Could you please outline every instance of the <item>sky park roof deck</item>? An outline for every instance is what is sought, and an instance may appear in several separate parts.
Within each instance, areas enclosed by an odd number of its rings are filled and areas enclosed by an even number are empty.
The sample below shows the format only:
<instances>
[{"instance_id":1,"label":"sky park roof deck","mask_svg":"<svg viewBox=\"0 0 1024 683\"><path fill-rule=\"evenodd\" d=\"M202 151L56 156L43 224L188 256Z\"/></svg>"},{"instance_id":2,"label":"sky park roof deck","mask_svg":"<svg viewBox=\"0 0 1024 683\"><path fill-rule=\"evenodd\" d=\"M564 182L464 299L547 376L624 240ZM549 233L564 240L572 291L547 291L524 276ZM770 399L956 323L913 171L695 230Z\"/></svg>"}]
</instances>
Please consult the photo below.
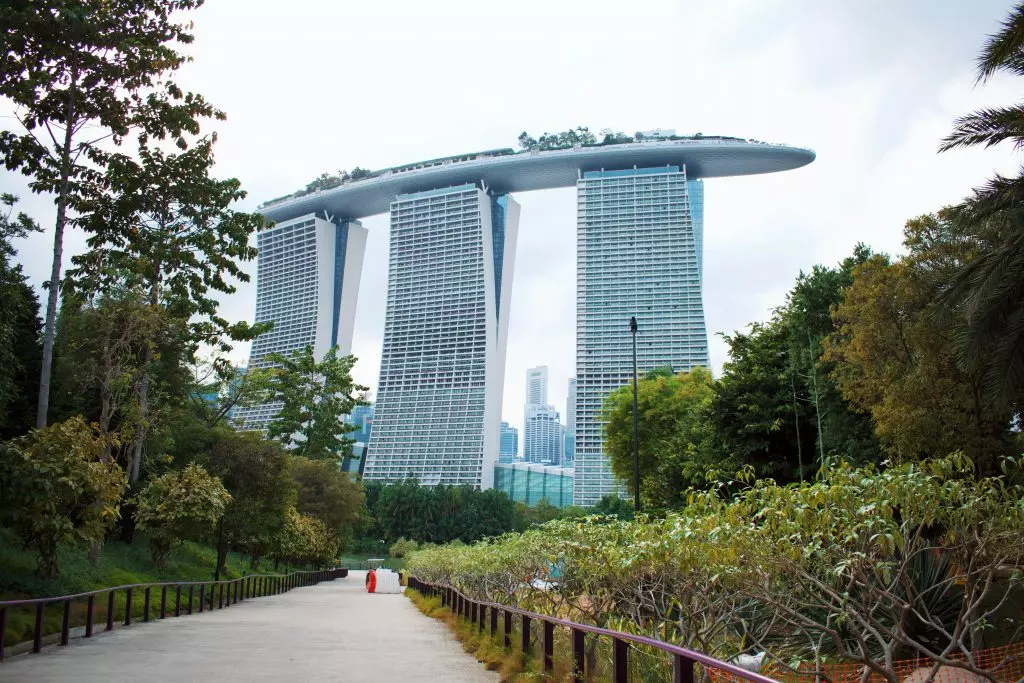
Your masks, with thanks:
<instances>
[{"instance_id":1,"label":"sky park roof deck","mask_svg":"<svg viewBox=\"0 0 1024 683\"><path fill-rule=\"evenodd\" d=\"M629 143L580 146L565 149L516 151L504 149L465 154L380 170L363 179L349 181L335 188L276 200L260 207L259 211L272 221L282 221L313 213L324 213L335 218L358 218L386 213L397 195L478 182L496 193L509 193L574 186L584 172L670 166L685 167L689 179L761 174L796 169L815 160L815 153L808 149L736 138L710 136L679 139L661 139Z\"/></svg>"}]
</instances>

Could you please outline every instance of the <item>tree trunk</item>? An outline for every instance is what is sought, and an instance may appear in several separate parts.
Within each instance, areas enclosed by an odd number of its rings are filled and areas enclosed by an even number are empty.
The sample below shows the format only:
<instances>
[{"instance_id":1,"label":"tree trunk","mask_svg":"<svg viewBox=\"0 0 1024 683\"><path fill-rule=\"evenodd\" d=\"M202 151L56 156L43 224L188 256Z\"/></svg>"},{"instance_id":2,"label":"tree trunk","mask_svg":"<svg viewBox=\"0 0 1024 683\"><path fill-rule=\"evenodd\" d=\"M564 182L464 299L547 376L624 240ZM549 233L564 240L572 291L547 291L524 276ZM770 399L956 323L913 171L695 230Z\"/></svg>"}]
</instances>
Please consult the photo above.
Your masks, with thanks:
<instances>
[{"instance_id":1,"label":"tree trunk","mask_svg":"<svg viewBox=\"0 0 1024 683\"><path fill-rule=\"evenodd\" d=\"M57 200L57 214L55 228L53 255L47 303L43 343L43 352L37 408L36 427L41 429L47 425L49 396L57 311L62 264L63 238L67 220L69 181L71 173L71 152L75 115L75 83L77 79L77 72L73 72L69 97L65 136L61 154L61 182Z\"/></svg>"},{"instance_id":2,"label":"tree trunk","mask_svg":"<svg viewBox=\"0 0 1024 683\"><path fill-rule=\"evenodd\" d=\"M138 397L139 423L133 448L130 477L129 481L132 485L138 481L140 474L140 466L144 441L146 434L146 422L148 415L148 399L149 375L147 368L141 378ZM144 354L143 364L146 368L153 360L152 345L147 345Z\"/></svg>"},{"instance_id":3,"label":"tree trunk","mask_svg":"<svg viewBox=\"0 0 1024 683\"><path fill-rule=\"evenodd\" d=\"M148 394L150 374L150 365L153 360L153 347L155 342L150 339L145 348L143 362L143 372L140 384L138 397L139 423L134 445L131 465L130 484L138 481L140 473L140 468L143 446L146 435L146 423L148 416ZM158 280L152 285L150 293L150 304L155 308L159 303L159 272L160 264L157 262L155 269Z\"/></svg>"}]
</instances>

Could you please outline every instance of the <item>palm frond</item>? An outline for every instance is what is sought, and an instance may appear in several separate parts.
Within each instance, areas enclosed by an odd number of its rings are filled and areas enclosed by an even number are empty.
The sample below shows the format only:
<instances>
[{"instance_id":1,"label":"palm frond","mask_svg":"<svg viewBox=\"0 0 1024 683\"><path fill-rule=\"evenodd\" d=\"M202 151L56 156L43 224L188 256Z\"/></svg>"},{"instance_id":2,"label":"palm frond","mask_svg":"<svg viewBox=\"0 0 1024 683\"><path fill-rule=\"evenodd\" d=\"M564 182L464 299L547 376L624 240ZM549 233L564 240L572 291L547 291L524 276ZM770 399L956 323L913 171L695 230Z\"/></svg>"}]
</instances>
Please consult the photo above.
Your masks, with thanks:
<instances>
[{"instance_id":1,"label":"palm frond","mask_svg":"<svg viewBox=\"0 0 1024 683\"><path fill-rule=\"evenodd\" d=\"M1011 178L997 174L983 185L975 189L970 197L952 211L956 220L964 221L968 224L979 224L1002 212L1014 209L1024 205L1024 167L1022 167L1018 176Z\"/></svg>"},{"instance_id":2,"label":"palm frond","mask_svg":"<svg viewBox=\"0 0 1024 683\"><path fill-rule=\"evenodd\" d=\"M1011 410L1024 398L1024 306L1019 305L1006 321L998 342L992 346L986 364L986 372L984 376L984 385L986 393L992 404L999 408Z\"/></svg>"},{"instance_id":3,"label":"palm frond","mask_svg":"<svg viewBox=\"0 0 1024 683\"><path fill-rule=\"evenodd\" d=\"M983 109L966 116L955 119L953 131L943 139L938 151L943 152L954 148L981 145L988 147L1007 140L1013 140L1016 148L1024 147L1024 104L1010 107Z\"/></svg>"},{"instance_id":4,"label":"palm frond","mask_svg":"<svg viewBox=\"0 0 1024 683\"><path fill-rule=\"evenodd\" d=\"M1020 70L1024 62L1024 2L1019 2L1002 22L1000 31L988 37L978 60L978 83L988 80L997 70L1005 70L1018 75L1024 75L1024 70Z\"/></svg>"}]
</instances>

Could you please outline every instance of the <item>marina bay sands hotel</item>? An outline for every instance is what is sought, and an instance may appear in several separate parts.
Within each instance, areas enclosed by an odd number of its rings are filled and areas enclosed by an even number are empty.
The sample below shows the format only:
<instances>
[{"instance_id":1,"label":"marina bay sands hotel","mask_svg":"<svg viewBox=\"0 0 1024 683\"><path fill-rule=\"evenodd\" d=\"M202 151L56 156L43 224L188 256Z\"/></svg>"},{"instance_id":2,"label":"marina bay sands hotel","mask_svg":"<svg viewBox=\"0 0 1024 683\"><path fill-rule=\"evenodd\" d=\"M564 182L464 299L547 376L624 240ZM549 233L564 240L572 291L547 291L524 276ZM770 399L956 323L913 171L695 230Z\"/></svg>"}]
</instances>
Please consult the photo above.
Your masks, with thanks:
<instances>
[{"instance_id":1,"label":"marina bay sands hotel","mask_svg":"<svg viewBox=\"0 0 1024 683\"><path fill-rule=\"evenodd\" d=\"M382 170L328 190L286 198L260 208L273 225L259 234L256 322L272 321L275 326L252 345L250 367L267 366L267 353L290 353L311 344L319 357L337 345L341 354L350 353L360 277L367 233L359 218L390 212L390 252L384 336L373 426L363 475L368 480L416 479L423 485L464 484L492 488L499 441L511 293L520 210L513 193L570 186L577 187L577 281L575 505L594 505L603 495L621 490L602 451L602 401L611 391L632 381L631 315L638 320L637 359L640 372L669 365L678 372L710 364L702 296L703 179L797 169L815 160L811 150L734 138L661 136L641 141L550 150L497 150L456 156ZM262 429L281 406L270 404L246 409L238 414L248 428Z\"/></svg>"}]
</instances>

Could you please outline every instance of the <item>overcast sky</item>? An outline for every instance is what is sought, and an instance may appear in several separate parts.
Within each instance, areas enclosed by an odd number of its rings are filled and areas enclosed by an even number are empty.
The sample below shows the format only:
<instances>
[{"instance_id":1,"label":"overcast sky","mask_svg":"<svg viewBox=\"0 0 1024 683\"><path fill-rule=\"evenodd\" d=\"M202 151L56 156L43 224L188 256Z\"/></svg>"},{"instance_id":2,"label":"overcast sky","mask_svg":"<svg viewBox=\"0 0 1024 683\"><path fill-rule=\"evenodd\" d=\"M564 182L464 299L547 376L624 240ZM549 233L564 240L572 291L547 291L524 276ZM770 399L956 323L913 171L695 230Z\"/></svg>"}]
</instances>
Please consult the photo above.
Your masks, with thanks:
<instances>
[{"instance_id":1,"label":"overcast sky","mask_svg":"<svg viewBox=\"0 0 1024 683\"><path fill-rule=\"evenodd\" d=\"M249 192L246 209L299 188L323 170L377 168L483 149L514 147L519 132L553 132L580 125L631 132L658 127L787 143L816 150L815 163L788 173L706 181L704 299L713 368L717 374L726 355L720 336L771 315L802 268L842 260L860 240L881 251L898 252L904 220L956 201L995 170L1013 172L1017 163L1011 149L935 152L954 117L982 106L1015 102L1020 88L1008 77L975 88L973 64L980 46L1011 6L1010 0L845 0L702 0L519 0L510 3L481 0L211 0L194 15L196 42L187 49L195 60L176 78L181 86L202 93L229 114L218 127L217 173L238 177ZM550 369L550 399L564 415L566 384L575 366L575 189L517 194L522 205L503 408L504 419L522 427L525 369L545 363ZM370 230L354 333L357 381L377 387L386 291L388 220L382 215L363 221ZM30 197L22 178L2 171L1 190L17 192L48 232L19 245L21 261L37 286L48 276L54 209L49 198ZM255 281L221 302L226 318L253 319ZM82 250L83 235L71 234L66 241L65 258Z\"/></svg>"}]
</instances>

